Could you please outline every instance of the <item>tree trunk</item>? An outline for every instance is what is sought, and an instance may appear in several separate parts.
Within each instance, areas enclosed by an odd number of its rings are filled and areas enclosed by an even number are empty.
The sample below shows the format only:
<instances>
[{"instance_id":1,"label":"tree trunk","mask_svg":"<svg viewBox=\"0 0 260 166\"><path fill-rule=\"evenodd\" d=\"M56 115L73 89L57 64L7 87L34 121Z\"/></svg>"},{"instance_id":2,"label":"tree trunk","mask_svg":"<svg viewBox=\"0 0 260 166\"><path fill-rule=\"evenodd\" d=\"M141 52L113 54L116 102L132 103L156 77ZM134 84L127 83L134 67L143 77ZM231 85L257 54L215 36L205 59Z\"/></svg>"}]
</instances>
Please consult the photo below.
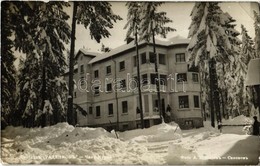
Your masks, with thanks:
<instances>
[{"instance_id":1,"label":"tree trunk","mask_svg":"<svg viewBox=\"0 0 260 166\"><path fill-rule=\"evenodd\" d=\"M214 127L215 127L215 116L214 103L213 99L214 101L213 90L214 85L213 78L213 70L212 68L214 67L213 60L209 60L209 71L210 87L210 101L209 106L210 104L211 120L211 126Z\"/></svg>"},{"instance_id":2,"label":"tree trunk","mask_svg":"<svg viewBox=\"0 0 260 166\"><path fill-rule=\"evenodd\" d=\"M42 71L42 83L41 96L42 100L41 107L42 111L44 110L44 106L46 97L46 76L45 61L45 54L43 54ZM43 113L41 117L41 127L45 127L46 125L46 113Z\"/></svg>"},{"instance_id":3,"label":"tree trunk","mask_svg":"<svg viewBox=\"0 0 260 166\"><path fill-rule=\"evenodd\" d=\"M74 84L73 80L74 68L74 57L75 43L76 25L76 19L77 7L77 3L75 0L73 8L72 24L71 41L70 51L69 62L69 86L68 103L67 118L67 122L71 125L75 125L74 115L73 110L73 98Z\"/></svg>"},{"instance_id":4,"label":"tree trunk","mask_svg":"<svg viewBox=\"0 0 260 166\"><path fill-rule=\"evenodd\" d=\"M215 113L216 115L216 120L219 122L223 121L221 120L220 105L220 101L219 90L217 77L216 68L216 61L212 58L213 59L209 60L209 67L210 85L210 99L211 117L211 123L212 127L215 127Z\"/></svg>"},{"instance_id":5,"label":"tree trunk","mask_svg":"<svg viewBox=\"0 0 260 166\"><path fill-rule=\"evenodd\" d=\"M135 36L136 52L136 56L137 72L137 77L138 87L139 103L140 109L141 123L141 127L143 130L144 126L144 119L143 119L144 117L143 112L142 99L141 84L140 79L141 81L140 72L139 57L138 43L137 32L137 25L135 25Z\"/></svg>"},{"instance_id":6,"label":"tree trunk","mask_svg":"<svg viewBox=\"0 0 260 166\"><path fill-rule=\"evenodd\" d=\"M151 23L152 36L153 40L153 53L155 57L155 72L157 77L156 84L157 95L158 101L158 109L160 116L160 120L162 124L164 117L165 119L165 110L162 110L161 103L160 88L159 75L158 70L157 57L156 53L155 40L155 35L153 27L153 23Z\"/></svg>"}]
</instances>

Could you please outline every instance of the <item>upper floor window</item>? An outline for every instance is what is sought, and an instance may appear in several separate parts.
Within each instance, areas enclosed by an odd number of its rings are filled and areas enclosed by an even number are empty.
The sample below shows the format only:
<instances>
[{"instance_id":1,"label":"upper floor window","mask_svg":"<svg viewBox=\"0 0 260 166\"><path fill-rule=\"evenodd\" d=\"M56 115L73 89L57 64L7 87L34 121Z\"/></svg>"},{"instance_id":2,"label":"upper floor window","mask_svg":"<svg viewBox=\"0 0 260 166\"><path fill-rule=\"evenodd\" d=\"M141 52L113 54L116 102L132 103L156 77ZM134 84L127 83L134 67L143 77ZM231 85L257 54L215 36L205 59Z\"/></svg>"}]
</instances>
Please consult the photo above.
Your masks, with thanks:
<instances>
[{"instance_id":1,"label":"upper floor window","mask_svg":"<svg viewBox=\"0 0 260 166\"><path fill-rule=\"evenodd\" d=\"M177 76L177 82L184 82L182 81L186 82L187 80L187 74L185 73L178 73Z\"/></svg>"},{"instance_id":2,"label":"upper floor window","mask_svg":"<svg viewBox=\"0 0 260 166\"><path fill-rule=\"evenodd\" d=\"M150 63L155 63L156 59L156 54L152 53L154 52L149 52L149 59Z\"/></svg>"},{"instance_id":3,"label":"upper floor window","mask_svg":"<svg viewBox=\"0 0 260 166\"><path fill-rule=\"evenodd\" d=\"M121 61L119 64L119 67L120 71L125 69L125 61Z\"/></svg>"},{"instance_id":4,"label":"upper floor window","mask_svg":"<svg viewBox=\"0 0 260 166\"><path fill-rule=\"evenodd\" d=\"M99 76L99 72L100 71L96 70L94 72L94 78L98 78Z\"/></svg>"},{"instance_id":5,"label":"upper floor window","mask_svg":"<svg viewBox=\"0 0 260 166\"><path fill-rule=\"evenodd\" d=\"M113 104L111 103L109 104L108 105L108 115L113 115Z\"/></svg>"},{"instance_id":6,"label":"upper floor window","mask_svg":"<svg viewBox=\"0 0 260 166\"><path fill-rule=\"evenodd\" d=\"M167 75L160 75L160 85L167 85Z\"/></svg>"},{"instance_id":7,"label":"upper floor window","mask_svg":"<svg viewBox=\"0 0 260 166\"><path fill-rule=\"evenodd\" d=\"M143 74L142 77L141 81L143 85L147 85L148 83L148 78L147 74Z\"/></svg>"},{"instance_id":8,"label":"upper floor window","mask_svg":"<svg viewBox=\"0 0 260 166\"><path fill-rule=\"evenodd\" d=\"M195 108L199 108L199 96L194 95L194 106Z\"/></svg>"},{"instance_id":9,"label":"upper floor window","mask_svg":"<svg viewBox=\"0 0 260 166\"><path fill-rule=\"evenodd\" d=\"M78 93L74 92L74 98L77 98L77 94Z\"/></svg>"},{"instance_id":10,"label":"upper floor window","mask_svg":"<svg viewBox=\"0 0 260 166\"><path fill-rule=\"evenodd\" d=\"M99 95L100 89L99 91L99 86L95 86L97 87L94 87L94 95Z\"/></svg>"},{"instance_id":11,"label":"upper floor window","mask_svg":"<svg viewBox=\"0 0 260 166\"><path fill-rule=\"evenodd\" d=\"M137 65L137 56L133 56L133 66L136 67Z\"/></svg>"},{"instance_id":12,"label":"upper floor window","mask_svg":"<svg viewBox=\"0 0 260 166\"><path fill-rule=\"evenodd\" d=\"M106 86L106 91L108 92L112 92L112 84L110 83L109 82Z\"/></svg>"},{"instance_id":13,"label":"upper floor window","mask_svg":"<svg viewBox=\"0 0 260 166\"><path fill-rule=\"evenodd\" d=\"M145 64L146 62L146 53L142 53L141 56L141 64Z\"/></svg>"},{"instance_id":14,"label":"upper floor window","mask_svg":"<svg viewBox=\"0 0 260 166\"><path fill-rule=\"evenodd\" d=\"M192 73L192 78L193 82L199 82L199 75L196 73Z\"/></svg>"},{"instance_id":15,"label":"upper floor window","mask_svg":"<svg viewBox=\"0 0 260 166\"><path fill-rule=\"evenodd\" d=\"M100 107L101 106L96 106L96 117L100 117L101 116Z\"/></svg>"},{"instance_id":16,"label":"upper floor window","mask_svg":"<svg viewBox=\"0 0 260 166\"><path fill-rule=\"evenodd\" d=\"M84 73L84 65L81 65L80 68L80 73Z\"/></svg>"},{"instance_id":17,"label":"upper floor window","mask_svg":"<svg viewBox=\"0 0 260 166\"><path fill-rule=\"evenodd\" d=\"M159 64L161 64L165 65L166 63L166 55L164 54L159 54Z\"/></svg>"},{"instance_id":18,"label":"upper floor window","mask_svg":"<svg viewBox=\"0 0 260 166\"><path fill-rule=\"evenodd\" d=\"M179 108L189 108L189 101L188 96L179 96Z\"/></svg>"},{"instance_id":19,"label":"upper floor window","mask_svg":"<svg viewBox=\"0 0 260 166\"><path fill-rule=\"evenodd\" d=\"M122 101L122 113L127 113L128 111L128 105L127 101Z\"/></svg>"},{"instance_id":20,"label":"upper floor window","mask_svg":"<svg viewBox=\"0 0 260 166\"><path fill-rule=\"evenodd\" d=\"M176 62L186 62L185 59L185 53L180 53L176 54Z\"/></svg>"},{"instance_id":21,"label":"upper floor window","mask_svg":"<svg viewBox=\"0 0 260 166\"><path fill-rule=\"evenodd\" d=\"M158 80L157 74L150 74L151 84L156 84L156 80L157 82Z\"/></svg>"},{"instance_id":22,"label":"upper floor window","mask_svg":"<svg viewBox=\"0 0 260 166\"><path fill-rule=\"evenodd\" d=\"M85 79L85 77L83 75L80 80L80 85L84 85Z\"/></svg>"},{"instance_id":23,"label":"upper floor window","mask_svg":"<svg viewBox=\"0 0 260 166\"><path fill-rule=\"evenodd\" d=\"M111 66L112 65L106 67L106 72L107 76L109 74L111 74Z\"/></svg>"},{"instance_id":24,"label":"upper floor window","mask_svg":"<svg viewBox=\"0 0 260 166\"><path fill-rule=\"evenodd\" d=\"M120 81L120 87L122 88L126 88L126 80L124 79Z\"/></svg>"}]
</instances>

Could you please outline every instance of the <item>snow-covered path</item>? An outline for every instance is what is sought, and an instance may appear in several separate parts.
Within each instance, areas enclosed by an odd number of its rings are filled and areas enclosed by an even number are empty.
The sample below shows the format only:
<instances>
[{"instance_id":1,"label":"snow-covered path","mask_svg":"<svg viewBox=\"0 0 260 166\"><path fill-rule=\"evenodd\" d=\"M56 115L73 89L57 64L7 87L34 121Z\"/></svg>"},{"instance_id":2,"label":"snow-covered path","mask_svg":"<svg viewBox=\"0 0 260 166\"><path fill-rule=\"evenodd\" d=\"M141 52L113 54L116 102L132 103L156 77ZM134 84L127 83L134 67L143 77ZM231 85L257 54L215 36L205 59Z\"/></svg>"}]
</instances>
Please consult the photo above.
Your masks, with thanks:
<instances>
[{"instance_id":1,"label":"snow-covered path","mask_svg":"<svg viewBox=\"0 0 260 166\"><path fill-rule=\"evenodd\" d=\"M208 126L198 129L181 131L175 123L171 124L162 124L146 129L140 129L128 131L122 133L118 133L120 139L116 139L114 133L110 133L100 128L75 128L65 123L61 123L54 126L43 128L26 129L21 127L9 127L2 133L1 160L5 163L41 164L136 164L140 165L155 164L159 165L166 164L252 164L254 165L258 163L260 141L258 137L245 135L231 134L220 134L219 131Z\"/></svg>"},{"instance_id":2,"label":"snow-covered path","mask_svg":"<svg viewBox=\"0 0 260 166\"><path fill-rule=\"evenodd\" d=\"M260 138L256 136L248 136L244 139L237 142L224 154L220 156L221 160L218 159L214 159L207 161L207 164L221 165L222 164L229 165L233 164L231 165L256 165L259 163L260 159Z\"/></svg>"}]
</instances>

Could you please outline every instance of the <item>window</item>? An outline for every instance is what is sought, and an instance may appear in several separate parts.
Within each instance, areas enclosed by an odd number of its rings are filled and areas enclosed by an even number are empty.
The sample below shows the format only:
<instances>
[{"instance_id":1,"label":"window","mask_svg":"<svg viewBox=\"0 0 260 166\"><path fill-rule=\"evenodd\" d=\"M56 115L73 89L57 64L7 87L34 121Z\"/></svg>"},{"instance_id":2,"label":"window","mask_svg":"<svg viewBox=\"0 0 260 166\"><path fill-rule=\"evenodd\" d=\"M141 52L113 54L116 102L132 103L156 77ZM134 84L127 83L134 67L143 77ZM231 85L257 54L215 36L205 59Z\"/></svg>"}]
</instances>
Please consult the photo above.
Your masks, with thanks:
<instances>
[{"instance_id":1,"label":"window","mask_svg":"<svg viewBox=\"0 0 260 166\"><path fill-rule=\"evenodd\" d=\"M122 113L127 113L128 111L128 105L127 101L122 101Z\"/></svg>"},{"instance_id":2,"label":"window","mask_svg":"<svg viewBox=\"0 0 260 166\"><path fill-rule=\"evenodd\" d=\"M120 81L120 87L122 88L126 88L126 80L124 79Z\"/></svg>"},{"instance_id":3,"label":"window","mask_svg":"<svg viewBox=\"0 0 260 166\"><path fill-rule=\"evenodd\" d=\"M78 93L74 92L74 98L77 98L77 94Z\"/></svg>"},{"instance_id":4,"label":"window","mask_svg":"<svg viewBox=\"0 0 260 166\"><path fill-rule=\"evenodd\" d=\"M141 64L145 64L146 62L146 53L142 53L144 54L141 54Z\"/></svg>"},{"instance_id":5,"label":"window","mask_svg":"<svg viewBox=\"0 0 260 166\"><path fill-rule=\"evenodd\" d=\"M151 80L151 84L156 84L156 81L158 80L157 77L158 79L157 75L158 74L150 74Z\"/></svg>"},{"instance_id":6,"label":"window","mask_svg":"<svg viewBox=\"0 0 260 166\"><path fill-rule=\"evenodd\" d=\"M122 127L124 131L127 130L128 130L128 124L123 124Z\"/></svg>"},{"instance_id":7,"label":"window","mask_svg":"<svg viewBox=\"0 0 260 166\"><path fill-rule=\"evenodd\" d=\"M137 65L137 56L133 56L133 62L135 68Z\"/></svg>"},{"instance_id":8,"label":"window","mask_svg":"<svg viewBox=\"0 0 260 166\"><path fill-rule=\"evenodd\" d=\"M193 82L199 82L199 78L197 73L192 73L192 78Z\"/></svg>"},{"instance_id":9,"label":"window","mask_svg":"<svg viewBox=\"0 0 260 166\"><path fill-rule=\"evenodd\" d=\"M85 79L83 75L80 80L80 84L83 85L84 85L84 80L85 82L84 78Z\"/></svg>"},{"instance_id":10,"label":"window","mask_svg":"<svg viewBox=\"0 0 260 166\"><path fill-rule=\"evenodd\" d=\"M143 74L142 76L142 80L141 81L143 85L147 85L148 83L148 78L147 74Z\"/></svg>"},{"instance_id":11,"label":"window","mask_svg":"<svg viewBox=\"0 0 260 166\"><path fill-rule=\"evenodd\" d=\"M113 104L111 103L109 104L108 105L108 115L113 115Z\"/></svg>"},{"instance_id":12,"label":"window","mask_svg":"<svg viewBox=\"0 0 260 166\"><path fill-rule=\"evenodd\" d=\"M195 108L199 108L199 96L194 96L194 106Z\"/></svg>"},{"instance_id":13,"label":"window","mask_svg":"<svg viewBox=\"0 0 260 166\"><path fill-rule=\"evenodd\" d=\"M100 107L101 106L96 106L96 117L100 117L101 116Z\"/></svg>"},{"instance_id":14,"label":"window","mask_svg":"<svg viewBox=\"0 0 260 166\"><path fill-rule=\"evenodd\" d=\"M119 67L120 71L125 69L125 61L123 61L119 63Z\"/></svg>"},{"instance_id":15,"label":"window","mask_svg":"<svg viewBox=\"0 0 260 166\"><path fill-rule=\"evenodd\" d=\"M185 120L185 125L191 127L193 127L193 120Z\"/></svg>"},{"instance_id":16,"label":"window","mask_svg":"<svg viewBox=\"0 0 260 166\"><path fill-rule=\"evenodd\" d=\"M80 68L80 73L84 73L84 65L81 65Z\"/></svg>"},{"instance_id":17,"label":"window","mask_svg":"<svg viewBox=\"0 0 260 166\"><path fill-rule=\"evenodd\" d=\"M187 74L185 73L178 73L177 76L177 82L184 82L182 81L186 82L187 80Z\"/></svg>"},{"instance_id":18,"label":"window","mask_svg":"<svg viewBox=\"0 0 260 166\"><path fill-rule=\"evenodd\" d=\"M89 114L93 114L93 111L91 105L89 108Z\"/></svg>"},{"instance_id":19,"label":"window","mask_svg":"<svg viewBox=\"0 0 260 166\"><path fill-rule=\"evenodd\" d=\"M160 75L160 85L167 85L167 76L165 75Z\"/></svg>"},{"instance_id":20,"label":"window","mask_svg":"<svg viewBox=\"0 0 260 166\"><path fill-rule=\"evenodd\" d=\"M99 72L100 71L96 70L94 72L94 78L98 78L99 76Z\"/></svg>"},{"instance_id":21,"label":"window","mask_svg":"<svg viewBox=\"0 0 260 166\"><path fill-rule=\"evenodd\" d=\"M189 108L189 101L188 96L179 96L179 108Z\"/></svg>"},{"instance_id":22,"label":"window","mask_svg":"<svg viewBox=\"0 0 260 166\"><path fill-rule=\"evenodd\" d=\"M156 59L156 54L155 54L151 52L149 52L149 59L150 63L155 63Z\"/></svg>"},{"instance_id":23,"label":"window","mask_svg":"<svg viewBox=\"0 0 260 166\"><path fill-rule=\"evenodd\" d=\"M111 74L111 66L107 66L106 69L106 74L108 74L106 75Z\"/></svg>"},{"instance_id":24,"label":"window","mask_svg":"<svg viewBox=\"0 0 260 166\"><path fill-rule=\"evenodd\" d=\"M159 54L159 64L161 64L165 65L166 63L166 55L164 54Z\"/></svg>"},{"instance_id":25,"label":"window","mask_svg":"<svg viewBox=\"0 0 260 166\"><path fill-rule=\"evenodd\" d=\"M185 62L185 53L179 53L177 54L176 55L176 62Z\"/></svg>"},{"instance_id":26,"label":"window","mask_svg":"<svg viewBox=\"0 0 260 166\"><path fill-rule=\"evenodd\" d=\"M109 82L106 86L106 91L108 92L112 92L112 84L110 83Z\"/></svg>"},{"instance_id":27,"label":"window","mask_svg":"<svg viewBox=\"0 0 260 166\"><path fill-rule=\"evenodd\" d=\"M95 86L97 87L94 87L94 95L99 95L99 86Z\"/></svg>"},{"instance_id":28,"label":"window","mask_svg":"<svg viewBox=\"0 0 260 166\"><path fill-rule=\"evenodd\" d=\"M136 87L138 87L138 77L136 75L134 78ZM141 81L140 82L141 84Z\"/></svg>"}]
</instances>

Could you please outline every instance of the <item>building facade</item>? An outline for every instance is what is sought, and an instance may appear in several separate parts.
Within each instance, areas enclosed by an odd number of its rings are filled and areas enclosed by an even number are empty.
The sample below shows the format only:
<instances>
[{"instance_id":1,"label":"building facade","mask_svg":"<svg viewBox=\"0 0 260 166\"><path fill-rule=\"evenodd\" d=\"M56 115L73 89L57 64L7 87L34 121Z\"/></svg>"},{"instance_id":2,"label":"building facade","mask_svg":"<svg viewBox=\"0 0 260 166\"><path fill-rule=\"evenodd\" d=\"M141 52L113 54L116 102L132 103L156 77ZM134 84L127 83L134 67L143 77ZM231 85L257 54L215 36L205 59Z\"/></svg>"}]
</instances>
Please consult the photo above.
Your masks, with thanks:
<instances>
[{"instance_id":1,"label":"building facade","mask_svg":"<svg viewBox=\"0 0 260 166\"><path fill-rule=\"evenodd\" d=\"M87 111L87 116L83 116L81 113L77 113L77 122L79 126L85 126L102 127L108 130L116 129L118 125L120 131L124 130L140 128L140 112L136 111L139 106L139 100L137 82L137 72L136 49L133 41L103 54L87 52L85 49L80 49L76 56L76 62L74 74L75 87L74 92L74 103L80 105L83 109ZM200 97L200 83L198 69L190 67L187 63L187 54L186 49L190 40L179 37L175 37L167 41L156 40L156 47L161 95L161 107L170 119L178 123L182 129L185 129L203 126ZM153 52L153 48L152 44L143 42L139 44L139 59L141 80L142 98L144 118L144 122L145 128L160 123L156 88L155 59ZM66 73L64 78L68 79Z\"/></svg>"}]
</instances>

